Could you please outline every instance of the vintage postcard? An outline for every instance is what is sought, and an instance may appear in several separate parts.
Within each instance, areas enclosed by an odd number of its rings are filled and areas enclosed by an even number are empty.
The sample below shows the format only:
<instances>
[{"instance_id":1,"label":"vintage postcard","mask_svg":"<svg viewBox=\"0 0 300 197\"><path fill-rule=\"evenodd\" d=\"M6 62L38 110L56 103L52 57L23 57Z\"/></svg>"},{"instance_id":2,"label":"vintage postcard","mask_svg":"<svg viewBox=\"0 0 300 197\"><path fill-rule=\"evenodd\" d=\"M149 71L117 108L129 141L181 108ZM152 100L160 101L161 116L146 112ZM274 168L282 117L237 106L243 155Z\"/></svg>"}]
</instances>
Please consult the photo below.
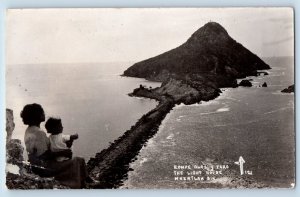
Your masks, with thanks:
<instances>
[{"instance_id":1,"label":"vintage postcard","mask_svg":"<svg viewBox=\"0 0 300 197\"><path fill-rule=\"evenodd\" d=\"M126 189L189 188L193 189L216 188L295 188L295 153L294 38L294 8L280 7L259 8L132 8L116 9L112 8L74 9L8 9L6 15L6 184L8 189L106 189L115 188Z\"/></svg>"}]
</instances>

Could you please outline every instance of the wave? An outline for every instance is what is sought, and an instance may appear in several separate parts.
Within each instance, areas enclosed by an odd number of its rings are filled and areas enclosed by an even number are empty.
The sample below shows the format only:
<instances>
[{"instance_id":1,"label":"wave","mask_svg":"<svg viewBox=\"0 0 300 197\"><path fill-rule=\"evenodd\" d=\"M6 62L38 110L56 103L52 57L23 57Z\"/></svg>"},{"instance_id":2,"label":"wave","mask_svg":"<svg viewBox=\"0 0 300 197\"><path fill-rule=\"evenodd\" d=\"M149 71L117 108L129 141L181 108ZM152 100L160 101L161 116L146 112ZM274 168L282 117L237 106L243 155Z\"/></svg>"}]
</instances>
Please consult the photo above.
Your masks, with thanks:
<instances>
[{"instance_id":1,"label":"wave","mask_svg":"<svg viewBox=\"0 0 300 197\"><path fill-rule=\"evenodd\" d=\"M181 119L179 118L176 119L177 122L181 122Z\"/></svg>"},{"instance_id":2,"label":"wave","mask_svg":"<svg viewBox=\"0 0 300 197\"><path fill-rule=\"evenodd\" d=\"M211 112L205 112L199 114L201 115L208 115L218 113L215 111Z\"/></svg>"},{"instance_id":3,"label":"wave","mask_svg":"<svg viewBox=\"0 0 300 197\"><path fill-rule=\"evenodd\" d=\"M228 107L223 107L225 108L220 108L215 112L223 112L230 111L230 108Z\"/></svg>"},{"instance_id":4,"label":"wave","mask_svg":"<svg viewBox=\"0 0 300 197\"><path fill-rule=\"evenodd\" d=\"M141 159L139 163L141 165L144 163L148 161L149 160L145 157Z\"/></svg>"},{"instance_id":5,"label":"wave","mask_svg":"<svg viewBox=\"0 0 300 197\"><path fill-rule=\"evenodd\" d=\"M166 147L174 146L177 144L173 141L160 141L163 146Z\"/></svg>"},{"instance_id":6,"label":"wave","mask_svg":"<svg viewBox=\"0 0 300 197\"><path fill-rule=\"evenodd\" d=\"M290 96L294 96L294 93L282 93L281 90L276 90L278 91L272 92L272 94L277 95Z\"/></svg>"},{"instance_id":7,"label":"wave","mask_svg":"<svg viewBox=\"0 0 300 197\"><path fill-rule=\"evenodd\" d=\"M293 107L289 106L287 107L285 107L274 110L263 113L265 114L269 114L281 111L289 109L293 109Z\"/></svg>"},{"instance_id":8,"label":"wave","mask_svg":"<svg viewBox=\"0 0 300 197\"><path fill-rule=\"evenodd\" d=\"M169 140L173 139L174 135L172 132L170 135L165 138Z\"/></svg>"}]
</instances>

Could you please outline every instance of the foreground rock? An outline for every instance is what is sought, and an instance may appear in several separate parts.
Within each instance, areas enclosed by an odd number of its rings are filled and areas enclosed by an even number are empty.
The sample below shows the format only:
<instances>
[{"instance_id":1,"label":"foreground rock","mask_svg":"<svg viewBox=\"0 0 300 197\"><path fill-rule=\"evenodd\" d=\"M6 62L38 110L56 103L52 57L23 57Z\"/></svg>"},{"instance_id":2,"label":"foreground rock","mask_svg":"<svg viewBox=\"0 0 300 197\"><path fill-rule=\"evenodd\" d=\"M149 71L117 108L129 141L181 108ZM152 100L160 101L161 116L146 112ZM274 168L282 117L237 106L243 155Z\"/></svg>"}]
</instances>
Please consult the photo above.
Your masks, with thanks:
<instances>
[{"instance_id":1,"label":"foreground rock","mask_svg":"<svg viewBox=\"0 0 300 197\"><path fill-rule=\"evenodd\" d=\"M8 172L6 175L6 185L8 189L67 189L69 188L60 184L52 178L42 178L32 173L25 173L25 172L20 175L18 175Z\"/></svg>"},{"instance_id":2,"label":"foreground rock","mask_svg":"<svg viewBox=\"0 0 300 197\"><path fill-rule=\"evenodd\" d=\"M52 189L56 188L59 189L63 189L68 188L60 184L52 178L43 178L36 175L32 173L30 169L30 165L25 163L23 156L24 148L21 143L20 139L11 139L12 134L15 126L14 121L13 115L13 111L7 108L6 113L6 130L7 134L6 149L6 185L8 189Z\"/></svg>"}]
</instances>

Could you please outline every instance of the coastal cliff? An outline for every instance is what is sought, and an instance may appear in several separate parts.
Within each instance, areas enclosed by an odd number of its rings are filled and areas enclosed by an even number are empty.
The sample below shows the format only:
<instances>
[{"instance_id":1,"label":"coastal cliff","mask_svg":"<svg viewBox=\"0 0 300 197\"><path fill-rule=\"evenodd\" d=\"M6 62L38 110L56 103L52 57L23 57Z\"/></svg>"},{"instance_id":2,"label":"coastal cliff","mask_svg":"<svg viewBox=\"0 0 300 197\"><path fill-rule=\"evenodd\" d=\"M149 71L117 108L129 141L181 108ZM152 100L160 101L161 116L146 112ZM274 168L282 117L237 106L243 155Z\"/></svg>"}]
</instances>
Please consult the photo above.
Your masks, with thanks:
<instances>
[{"instance_id":1,"label":"coastal cliff","mask_svg":"<svg viewBox=\"0 0 300 197\"><path fill-rule=\"evenodd\" d=\"M122 135L119 139L115 140L107 149L103 150L94 157L90 159L87 165L89 170L90 176L100 181L100 183L97 188L116 188L122 185L122 181L127 177L127 172L131 170L129 166L130 162L134 161L140 150L144 145L157 131L159 126L164 118L172 109L177 104L183 103L187 105L216 98L221 92L220 88L225 87L238 87L237 79L249 76L256 76L260 73L256 70L269 69L271 68L254 54L230 37L225 29L217 23L211 22L205 25L198 30L182 45L174 49L162 54L135 64L129 68L124 72L123 76L145 78L150 80L163 82L160 88L147 88L141 85L128 95L131 96L150 98L159 101L159 105L139 119L139 121Z\"/></svg>"}]
</instances>

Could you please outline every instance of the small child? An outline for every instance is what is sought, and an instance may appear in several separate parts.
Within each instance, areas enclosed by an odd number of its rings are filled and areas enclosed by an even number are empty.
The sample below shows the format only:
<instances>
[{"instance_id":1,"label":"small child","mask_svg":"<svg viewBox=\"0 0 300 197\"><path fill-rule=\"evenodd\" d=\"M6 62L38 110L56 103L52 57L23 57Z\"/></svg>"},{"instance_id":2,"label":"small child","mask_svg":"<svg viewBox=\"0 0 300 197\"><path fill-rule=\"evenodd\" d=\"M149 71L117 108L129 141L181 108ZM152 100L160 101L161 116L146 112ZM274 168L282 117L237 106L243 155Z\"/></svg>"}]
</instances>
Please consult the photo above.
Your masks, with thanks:
<instances>
[{"instance_id":1,"label":"small child","mask_svg":"<svg viewBox=\"0 0 300 197\"><path fill-rule=\"evenodd\" d=\"M63 128L62 124L61 119L57 118L52 118L52 117L48 119L45 125L46 131L52 135L49 136L50 142L50 150L53 152L58 152L63 150L70 149L72 145L74 140L78 139L78 134L70 135L66 135L62 134ZM55 159L59 162L65 161L70 159L66 157L58 157Z\"/></svg>"}]
</instances>

